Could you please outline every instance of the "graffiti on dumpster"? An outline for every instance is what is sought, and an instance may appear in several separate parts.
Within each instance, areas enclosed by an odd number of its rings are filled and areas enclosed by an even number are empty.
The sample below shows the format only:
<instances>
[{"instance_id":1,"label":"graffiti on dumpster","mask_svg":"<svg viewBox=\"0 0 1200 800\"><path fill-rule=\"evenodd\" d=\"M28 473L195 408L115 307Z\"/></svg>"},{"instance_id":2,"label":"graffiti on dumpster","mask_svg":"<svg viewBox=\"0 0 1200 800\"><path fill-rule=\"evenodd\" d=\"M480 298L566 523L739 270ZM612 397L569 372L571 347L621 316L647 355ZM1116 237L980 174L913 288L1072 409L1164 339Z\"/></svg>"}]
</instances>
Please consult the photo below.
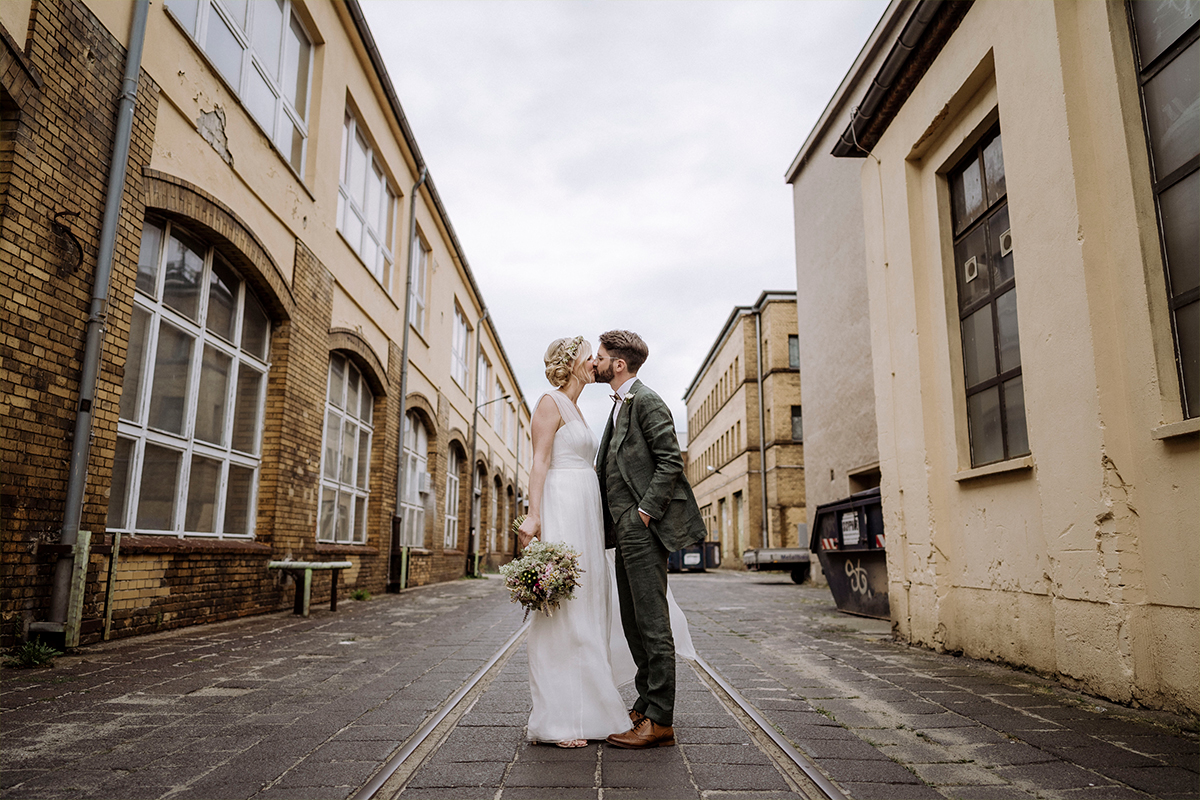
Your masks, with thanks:
<instances>
[{"instance_id":1,"label":"graffiti on dumpster","mask_svg":"<svg viewBox=\"0 0 1200 800\"><path fill-rule=\"evenodd\" d=\"M847 560L844 569L849 580L851 589L861 595L869 596L870 592L869 589L867 572L861 565L861 560L854 562Z\"/></svg>"}]
</instances>

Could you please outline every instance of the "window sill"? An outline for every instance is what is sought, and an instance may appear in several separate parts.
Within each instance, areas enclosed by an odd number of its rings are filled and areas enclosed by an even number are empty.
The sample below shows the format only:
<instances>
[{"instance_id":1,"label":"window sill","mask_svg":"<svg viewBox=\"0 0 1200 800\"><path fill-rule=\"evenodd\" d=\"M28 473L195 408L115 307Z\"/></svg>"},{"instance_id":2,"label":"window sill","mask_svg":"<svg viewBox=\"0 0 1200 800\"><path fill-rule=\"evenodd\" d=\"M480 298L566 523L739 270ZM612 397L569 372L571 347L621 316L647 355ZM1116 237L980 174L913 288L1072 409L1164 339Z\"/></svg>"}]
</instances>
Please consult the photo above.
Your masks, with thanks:
<instances>
[{"instance_id":1,"label":"window sill","mask_svg":"<svg viewBox=\"0 0 1200 800\"><path fill-rule=\"evenodd\" d=\"M242 553L267 557L271 556L272 548L268 545L248 539L217 539L193 537L180 537L172 535L134 534L123 534L120 543L121 554L138 553Z\"/></svg>"},{"instance_id":2,"label":"window sill","mask_svg":"<svg viewBox=\"0 0 1200 800\"><path fill-rule=\"evenodd\" d=\"M423 331L415 325L410 324L410 330L420 341L427 348L429 348L429 343Z\"/></svg>"},{"instance_id":3,"label":"window sill","mask_svg":"<svg viewBox=\"0 0 1200 800\"><path fill-rule=\"evenodd\" d=\"M367 272L383 292L388 300L396 310L400 309L399 303L388 286L377 276L366 263L364 258L357 250L342 230L339 224L335 225L339 237L357 261L363 270ZM395 277L393 272L393 281Z\"/></svg>"},{"instance_id":4,"label":"window sill","mask_svg":"<svg viewBox=\"0 0 1200 800\"><path fill-rule=\"evenodd\" d=\"M407 546L409 551L409 556L424 556L433 555L434 551L423 547Z\"/></svg>"},{"instance_id":5,"label":"window sill","mask_svg":"<svg viewBox=\"0 0 1200 800\"><path fill-rule=\"evenodd\" d=\"M317 543L315 550L318 555L336 555L340 554L353 555L377 555L379 550L375 547L361 544L347 544Z\"/></svg>"},{"instance_id":6,"label":"window sill","mask_svg":"<svg viewBox=\"0 0 1200 800\"><path fill-rule=\"evenodd\" d=\"M1165 424L1154 429L1151 433L1153 440L1163 440L1195 434L1200 432L1200 416L1178 422Z\"/></svg>"},{"instance_id":7,"label":"window sill","mask_svg":"<svg viewBox=\"0 0 1200 800\"><path fill-rule=\"evenodd\" d=\"M1032 469L1034 464L1032 456L1026 456L959 472L953 476L953 480L960 483L987 476Z\"/></svg>"}]
</instances>

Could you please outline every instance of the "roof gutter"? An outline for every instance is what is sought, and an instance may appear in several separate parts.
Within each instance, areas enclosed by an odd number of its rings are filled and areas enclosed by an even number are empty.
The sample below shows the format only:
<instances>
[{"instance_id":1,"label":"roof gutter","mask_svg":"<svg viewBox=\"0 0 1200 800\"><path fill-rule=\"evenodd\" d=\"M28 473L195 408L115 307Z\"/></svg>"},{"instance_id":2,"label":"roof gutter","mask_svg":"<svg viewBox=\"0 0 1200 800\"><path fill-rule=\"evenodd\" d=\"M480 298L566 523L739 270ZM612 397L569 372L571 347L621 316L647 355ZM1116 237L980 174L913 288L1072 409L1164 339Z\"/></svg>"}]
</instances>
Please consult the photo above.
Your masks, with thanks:
<instances>
[{"instance_id":1,"label":"roof gutter","mask_svg":"<svg viewBox=\"0 0 1200 800\"><path fill-rule=\"evenodd\" d=\"M861 103L853 112L850 122L831 153L836 157L865 158L869 151L861 145L865 133L904 69L917 45L931 25L946 0L918 0L917 5L869 87Z\"/></svg>"}]
</instances>

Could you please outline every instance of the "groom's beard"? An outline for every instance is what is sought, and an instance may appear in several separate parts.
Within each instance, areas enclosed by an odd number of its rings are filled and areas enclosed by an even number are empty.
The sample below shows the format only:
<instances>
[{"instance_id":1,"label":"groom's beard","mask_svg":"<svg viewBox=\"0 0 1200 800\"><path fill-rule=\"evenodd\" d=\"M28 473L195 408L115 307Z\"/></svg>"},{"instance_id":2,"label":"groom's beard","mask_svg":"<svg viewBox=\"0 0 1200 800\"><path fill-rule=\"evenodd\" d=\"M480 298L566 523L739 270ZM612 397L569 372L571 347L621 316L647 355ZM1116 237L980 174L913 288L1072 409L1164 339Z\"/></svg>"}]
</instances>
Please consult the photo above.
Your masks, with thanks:
<instances>
[{"instance_id":1,"label":"groom's beard","mask_svg":"<svg viewBox=\"0 0 1200 800\"><path fill-rule=\"evenodd\" d=\"M609 370L605 371L598 367L594 369L595 378L597 383L607 383L611 381L615 375L610 365Z\"/></svg>"}]
</instances>

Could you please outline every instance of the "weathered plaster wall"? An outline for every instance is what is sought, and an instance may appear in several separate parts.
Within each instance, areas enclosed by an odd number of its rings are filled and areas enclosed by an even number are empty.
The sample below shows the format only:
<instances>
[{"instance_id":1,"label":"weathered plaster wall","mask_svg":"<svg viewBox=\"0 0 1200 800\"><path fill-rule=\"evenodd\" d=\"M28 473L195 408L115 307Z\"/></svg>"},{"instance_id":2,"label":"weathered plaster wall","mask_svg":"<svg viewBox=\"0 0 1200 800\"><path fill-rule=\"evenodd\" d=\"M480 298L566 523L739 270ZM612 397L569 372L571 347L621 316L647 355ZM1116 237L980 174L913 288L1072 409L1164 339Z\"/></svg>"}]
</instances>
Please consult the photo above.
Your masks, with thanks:
<instances>
[{"instance_id":1,"label":"weathered plaster wall","mask_svg":"<svg viewBox=\"0 0 1200 800\"><path fill-rule=\"evenodd\" d=\"M1200 709L1200 477L1196 433L1164 438L1163 425L1179 422L1178 386L1163 352L1171 347L1163 327L1161 275L1145 151L1124 10L1120 4L976 3L891 125L862 170L875 386L894 625L914 642L1032 667L1077 681L1082 688L1116 699L1193 712ZM984 471L970 468L945 172L998 117L1001 128L1015 256L1021 353L1031 455Z\"/></svg>"}]
</instances>

